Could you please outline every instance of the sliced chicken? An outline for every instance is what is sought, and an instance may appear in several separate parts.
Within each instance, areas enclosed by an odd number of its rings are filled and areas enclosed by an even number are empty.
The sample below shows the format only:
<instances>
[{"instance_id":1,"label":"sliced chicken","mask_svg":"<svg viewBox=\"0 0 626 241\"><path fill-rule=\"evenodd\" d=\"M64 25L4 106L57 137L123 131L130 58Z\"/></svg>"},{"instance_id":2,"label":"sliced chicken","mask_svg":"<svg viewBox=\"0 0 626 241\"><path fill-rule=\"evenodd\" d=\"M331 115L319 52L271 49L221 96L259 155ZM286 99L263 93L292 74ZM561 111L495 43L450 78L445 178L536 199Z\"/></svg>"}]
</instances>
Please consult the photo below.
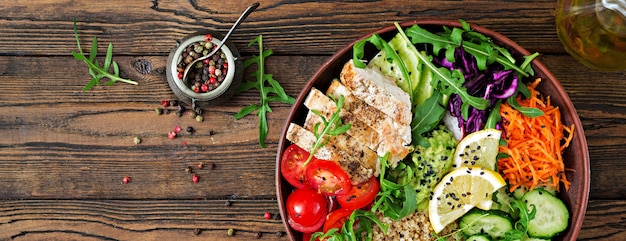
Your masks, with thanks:
<instances>
[{"instance_id":1,"label":"sliced chicken","mask_svg":"<svg viewBox=\"0 0 626 241\"><path fill-rule=\"evenodd\" d=\"M341 83L348 88L353 95L385 113L401 124L410 125L412 118L410 96L404 91L396 85L394 80L386 77L377 70L369 68L358 68L354 66L353 60L349 60L344 66L340 74Z\"/></svg>"},{"instance_id":2,"label":"sliced chicken","mask_svg":"<svg viewBox=\"0 0 626 241\"><path fill-rule=\"evenodd\" d=\"M363 144L363 143L353 136L346 133L335 136L327 136L329 140L327 144L342 150L351 156L355 156L359 163L366 168L373 170L374 175L378 175L380 168L379 158L376 152ZM324 127L323 122L319 116L310 111L309 112L303 128L315 133L315 125L319 124L318 127L318 131L321 131ZM350 130L354 131L353 126Z\"/></svg>"},{"instance_id":3,"label":"sliced chicken","mask_svg":"<svg viewBox=\"0 0 626 241\"><path fill-rule=\"evenodd\" d=\"M410 153L411 131L410 125L401 124L386 115L379 110L367 104L350 93L347 88L337 81L333 81L327 91L328 95L338 99L342 94L344 97L344 110L354 115L359 117L358 119L364 122L378 133L377 147L375 149L379 156L383 156L389 152L389 161L393 167Z\"/></svg>"},{"instance_id":4,"label":"sliced chicken","mask_svg":"<svg viewBox=\"0 0 626 241\"><path fill-rule=\"evenodd\" d=\"M361 157L349 154L343 149L338 146L330 144L332 140L325 145L319 148L314 154L315 157L320 159L333 161L339 165L348 175L351 179L352 184L356 184L364 182L374 175L374 170L363 165L359 159ZM311 132L296 124L291 123L287 132L287 139L296 144L310 153L316 139L315 135Z\"/></svg>"}]
</instances>

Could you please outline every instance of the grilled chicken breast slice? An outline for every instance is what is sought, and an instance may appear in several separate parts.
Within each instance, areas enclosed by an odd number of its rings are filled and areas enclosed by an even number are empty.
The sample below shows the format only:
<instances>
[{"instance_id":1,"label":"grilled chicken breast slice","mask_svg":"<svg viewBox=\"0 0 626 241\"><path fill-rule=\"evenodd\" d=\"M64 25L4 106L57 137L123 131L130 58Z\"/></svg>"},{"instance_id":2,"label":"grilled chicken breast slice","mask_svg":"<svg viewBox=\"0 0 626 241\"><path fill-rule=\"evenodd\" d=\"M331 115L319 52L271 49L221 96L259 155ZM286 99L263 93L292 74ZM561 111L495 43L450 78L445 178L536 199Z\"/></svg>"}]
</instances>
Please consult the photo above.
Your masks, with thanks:
<instances>
[{"instance_id":1,"label":"grilled chicken breast slice","mask_svg":"<svg viewBox=\"0 0 626 241\"><path fill-rule=\"evenodd\" d=\"M407 93L397 86L393 80L384 76L380 71L370 68L358 68L354 66L353 60L349 60L344 66L340 74L341 83L349 89L351 93L368 104L378 109L391 117L396 121L404 125L410 125L412 120L411 106L410 97Z\"/></svg>"},{"instance_id":2,"label":"grilled chicken breast slice","mask_svg":"<svg viewBox=\"0 0 626 241\"><path fill-rule=\"evenodd\" d=\"M374 175L374 170L366 167L359 161L359 157L346 153L346 151L341 149L334 145L330 145L331 141L327 144L317 149L317 150L314 154L315 157L320 159L332 161L336 163L347 173L351 180L352 184L358 184L366 181ZM315 134L296 124L290 123L286 136L289 141L296 144L305 150L310 152L316 140Z\"/></svg>"}]
</instances>

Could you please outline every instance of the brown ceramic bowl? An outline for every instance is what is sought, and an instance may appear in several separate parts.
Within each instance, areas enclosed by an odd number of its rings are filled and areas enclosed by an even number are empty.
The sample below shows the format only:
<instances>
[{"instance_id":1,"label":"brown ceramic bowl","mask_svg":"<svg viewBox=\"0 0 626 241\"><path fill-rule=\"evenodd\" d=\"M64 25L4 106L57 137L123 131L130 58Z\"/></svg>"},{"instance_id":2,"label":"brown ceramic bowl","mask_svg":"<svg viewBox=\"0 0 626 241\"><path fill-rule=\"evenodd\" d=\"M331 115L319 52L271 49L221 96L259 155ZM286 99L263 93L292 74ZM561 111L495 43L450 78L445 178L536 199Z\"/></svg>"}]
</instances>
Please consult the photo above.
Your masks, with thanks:
<instances>
[{"instance_id":1,"label":"brown ceramic bowl","mask_svg":"<svg viewBox=\"0 0 626 241\"><path fill-rule=\"evenodd\" d=\"M570 210L569 226L566 232L555 238L555 240L576 240L582 225L586 210L588 199L590 180L590 165L587 144L581 122L577 113L566 92L555 77L539 60L535 58L532 62L536 77L541 77L542 81L538 88L543 95L550 96L553 104L561 109L563 122L567 125L575 125L574 139L563 155L566 168L574 171L566 172L567 178L571 183L569 191L558 194ZM302 103L312 87L325 91L333 78L337 78L343 66L352 56L352 48L354 42L340 50L321 66L315 74L309 81L294 104L282 131L277 154L276 176L277 194L280 213L282 217L286 217L285 202L293 188L282 176L280 172L281 154L291 143L285 138L287 127L291 122L302 124L308 110ZM506 37L491 30L471 24L472 29L489 37L496 43L507 48L520 58L531 53ZM406 28L415 24L432 31L440 31L442 26L457 27L462 27L458 21L452 20L425 19L405 22L400 25ZM391 25L374 32L387 40L391 39L397 32L395 26ZM301 240L301 233L293 230L283 218L284 225L291 240ZM370 58L379 51L372 47L366 53L366 58ZM368 37L373 33L370 33L360 39Z\"/></svg>"}]
</instances>

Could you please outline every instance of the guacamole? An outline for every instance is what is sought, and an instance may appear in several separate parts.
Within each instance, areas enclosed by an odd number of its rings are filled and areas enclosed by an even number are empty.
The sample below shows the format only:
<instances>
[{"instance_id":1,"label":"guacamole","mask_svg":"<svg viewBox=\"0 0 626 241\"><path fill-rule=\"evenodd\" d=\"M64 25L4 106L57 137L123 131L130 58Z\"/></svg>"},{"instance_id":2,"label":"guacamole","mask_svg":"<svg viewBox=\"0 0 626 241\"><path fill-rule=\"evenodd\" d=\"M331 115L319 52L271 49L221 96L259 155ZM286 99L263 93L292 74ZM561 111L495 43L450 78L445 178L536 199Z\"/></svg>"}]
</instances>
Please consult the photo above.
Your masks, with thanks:
<instances>
[{"instance_id":1,"label":"guacamole","mask_svg":"<svg viewBox=\"0 0 626 241\"><path fill-rule=\"evenodd\" d=\"M443 125L438 125L425 139L430 143L430 147L424 147L417 145L415 150L409 158L405 159L399 167L390 171L390 175L394 176L398 183L409 183L416 191L417 206L418 210L424 210L427 206L432 190L444 175L451 171L453 160L453 156L457 143L458 143L451 132L446 129Z\"/></svg>"}]
</instances>

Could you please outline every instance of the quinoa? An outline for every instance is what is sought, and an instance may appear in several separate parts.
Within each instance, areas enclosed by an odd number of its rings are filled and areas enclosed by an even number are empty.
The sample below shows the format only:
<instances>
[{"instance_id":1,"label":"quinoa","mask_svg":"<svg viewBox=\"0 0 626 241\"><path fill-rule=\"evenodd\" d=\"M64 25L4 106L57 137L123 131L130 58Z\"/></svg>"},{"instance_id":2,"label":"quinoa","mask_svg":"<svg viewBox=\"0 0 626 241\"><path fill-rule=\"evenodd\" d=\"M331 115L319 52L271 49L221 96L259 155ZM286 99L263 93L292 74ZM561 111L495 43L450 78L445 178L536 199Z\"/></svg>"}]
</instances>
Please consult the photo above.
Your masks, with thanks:
<instances>
[{"instance_id":1,"label":"quinoa","mask_svg":"<svg viewBox=\"0 0 626 241\"><path fill-rule=\"evenodd\" d=\"M373 232L373 241L405 241L418 240L425 241L436 240L441 237L449 237L444 240L456 240L454 235L450 235L457 227L456 223L450 224L438 234L435 233L430 224L427 212L421 211L415 211L414 213L407 216L400 220L395 221L378 213L377 215L382 222L388 224L388 229L387 234L383 233L381 229L376 225L374 225Z\"/></svg>"}]
</instances>

